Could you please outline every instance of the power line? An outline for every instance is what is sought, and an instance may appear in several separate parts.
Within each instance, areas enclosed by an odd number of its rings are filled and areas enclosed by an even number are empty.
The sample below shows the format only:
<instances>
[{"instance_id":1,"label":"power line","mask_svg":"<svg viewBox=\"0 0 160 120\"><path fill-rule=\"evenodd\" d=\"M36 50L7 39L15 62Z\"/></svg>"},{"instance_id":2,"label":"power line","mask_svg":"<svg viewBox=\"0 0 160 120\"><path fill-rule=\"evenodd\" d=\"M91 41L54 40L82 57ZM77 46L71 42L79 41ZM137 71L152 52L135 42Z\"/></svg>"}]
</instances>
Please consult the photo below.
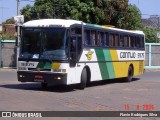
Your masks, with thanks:
<instances>
[{"instance_id":1,"label":"power line","mask_svg":"<svg viewBox=\"0 0 160 120\"><path fill-rule=\"evenodd\" d=\"M20 0L23 1L34 2L36 1L30 0Z\"/></svg>"}]
</instances>

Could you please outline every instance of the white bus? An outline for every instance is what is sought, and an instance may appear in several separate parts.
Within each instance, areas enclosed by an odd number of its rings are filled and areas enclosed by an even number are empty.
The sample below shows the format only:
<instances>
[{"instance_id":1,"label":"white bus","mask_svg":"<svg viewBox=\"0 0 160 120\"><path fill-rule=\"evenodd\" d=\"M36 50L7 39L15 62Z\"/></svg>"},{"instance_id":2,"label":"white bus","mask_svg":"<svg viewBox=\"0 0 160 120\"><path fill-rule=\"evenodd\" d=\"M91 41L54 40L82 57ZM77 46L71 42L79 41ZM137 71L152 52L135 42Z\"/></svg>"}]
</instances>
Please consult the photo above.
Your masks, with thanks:
<instances>
[{"instance_id":1,"label":"white bus","mask_svg":"<svg viewBox=\"0 0 160 120\"><path fill-rule=\"evenodd\" d=\"M85 88L87 83L94 81L107 80L117 78L125 78L126 81L131 81L134 76L144 74L145 45L144 34L142 31L132 31L114 28L112 27L89 24L79 21L74 20L52 19L42 19L40 20L35 20L24 23L21 30L21 42L20 53L18 61L18 81L25 82L41 82L42 87L47 87L48 84L52 84L56 85L60 84L67 85L74 84L78 84L81 89Z\"/></svg>"}]
</instances>

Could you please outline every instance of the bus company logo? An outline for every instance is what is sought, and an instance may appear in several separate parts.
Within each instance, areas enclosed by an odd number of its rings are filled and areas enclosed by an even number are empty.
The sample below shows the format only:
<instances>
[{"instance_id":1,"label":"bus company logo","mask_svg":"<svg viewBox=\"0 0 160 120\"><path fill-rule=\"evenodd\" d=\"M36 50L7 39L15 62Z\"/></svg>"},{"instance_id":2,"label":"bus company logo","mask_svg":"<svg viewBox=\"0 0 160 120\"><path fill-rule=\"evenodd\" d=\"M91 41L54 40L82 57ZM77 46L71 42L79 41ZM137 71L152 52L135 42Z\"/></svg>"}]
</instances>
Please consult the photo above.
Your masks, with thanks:
<instances>
[{"instance_id":1,"label":"bus company logo","mask_svg":"<svg viewBox=\"0 0 160 120\"><path fill-rule=\"evenodd\" d=\"M2 117L12 117L11 114L11 112L2 112Z\"/></svg>"},{"instance_id":2,"label":"bus company logo","mask_svg":"<svg viewBox=\"0 0 160 120\"><path fill-rule=\"evenodd\" d=\"M91 60L92 58L92 56L93 52L88 52L86 55L88 60Z\"/></svg>"}]
</instances>

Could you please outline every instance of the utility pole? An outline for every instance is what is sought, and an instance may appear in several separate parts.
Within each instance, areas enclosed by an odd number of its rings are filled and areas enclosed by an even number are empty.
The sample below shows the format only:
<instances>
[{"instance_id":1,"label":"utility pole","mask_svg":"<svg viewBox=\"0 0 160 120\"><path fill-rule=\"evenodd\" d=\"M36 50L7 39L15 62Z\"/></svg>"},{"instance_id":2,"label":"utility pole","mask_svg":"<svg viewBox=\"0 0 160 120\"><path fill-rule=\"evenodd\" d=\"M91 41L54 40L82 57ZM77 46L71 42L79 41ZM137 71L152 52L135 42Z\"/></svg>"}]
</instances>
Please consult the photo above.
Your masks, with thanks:
<instances>
[{"instance_id":1,"label":"utility pole","mask_svg":"<svg viewBox=\"0 0 160 120\"><path fill-rule=\"evenodd\" d=\"M158 31L160 27L160 16L158 16Z\"/></svg>"},{"instance_id":2,"label":"utility pole","mask_svg":"<svg viewBox=\"0 0 160 120\"><path fill-rule=\"evenodd\" d=\"M158 32L160 29L160 16L158 16ZM160 38L158 37L159 39L158 44L160 42Z\"/></svg>"},{"instance_id":3,"label":"utility pole","mask_svg":"<svg viewBox=\"0 0 160 120\"><path fill-rule=\"evenodd\" d=\"M20 50L20 26L18 24L17 29L17 42L16 40L17 44L17 70L18 68L18 61ZM20 0L17 0L17 16L21 15L20 14Z\"/></svg>"}]
</instances>

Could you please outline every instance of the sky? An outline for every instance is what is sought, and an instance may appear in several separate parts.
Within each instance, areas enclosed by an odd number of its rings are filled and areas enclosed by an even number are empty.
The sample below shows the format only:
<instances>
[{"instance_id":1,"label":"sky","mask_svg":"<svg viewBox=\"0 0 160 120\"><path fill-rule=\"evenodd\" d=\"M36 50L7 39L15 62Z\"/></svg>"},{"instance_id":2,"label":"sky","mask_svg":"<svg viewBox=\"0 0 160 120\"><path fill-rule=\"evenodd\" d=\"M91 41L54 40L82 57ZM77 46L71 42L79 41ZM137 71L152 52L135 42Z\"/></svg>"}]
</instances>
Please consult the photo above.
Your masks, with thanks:
<instances>
[{"instance_id":1,"label":"sky","mask_svg":"<svg viewBox=\"0 0 160 120\"><path fill-rule=\"evenodd\" d=\"M140 9L142 16L142 18L147 18L151 15L160 15L160 0L129 0L129 3L135 5ZM7 19L8 19L17 15L17 0L0 0L0 25L1 23L1 22L6 20ZM20 3L20 7L21 9L28 4L29 4L33 5L34 3L35 2L30 2L26 0L19 0L21 1ZM31 0L29 1L33 1L35 0Z\"/></svg>"}]
</instances>

